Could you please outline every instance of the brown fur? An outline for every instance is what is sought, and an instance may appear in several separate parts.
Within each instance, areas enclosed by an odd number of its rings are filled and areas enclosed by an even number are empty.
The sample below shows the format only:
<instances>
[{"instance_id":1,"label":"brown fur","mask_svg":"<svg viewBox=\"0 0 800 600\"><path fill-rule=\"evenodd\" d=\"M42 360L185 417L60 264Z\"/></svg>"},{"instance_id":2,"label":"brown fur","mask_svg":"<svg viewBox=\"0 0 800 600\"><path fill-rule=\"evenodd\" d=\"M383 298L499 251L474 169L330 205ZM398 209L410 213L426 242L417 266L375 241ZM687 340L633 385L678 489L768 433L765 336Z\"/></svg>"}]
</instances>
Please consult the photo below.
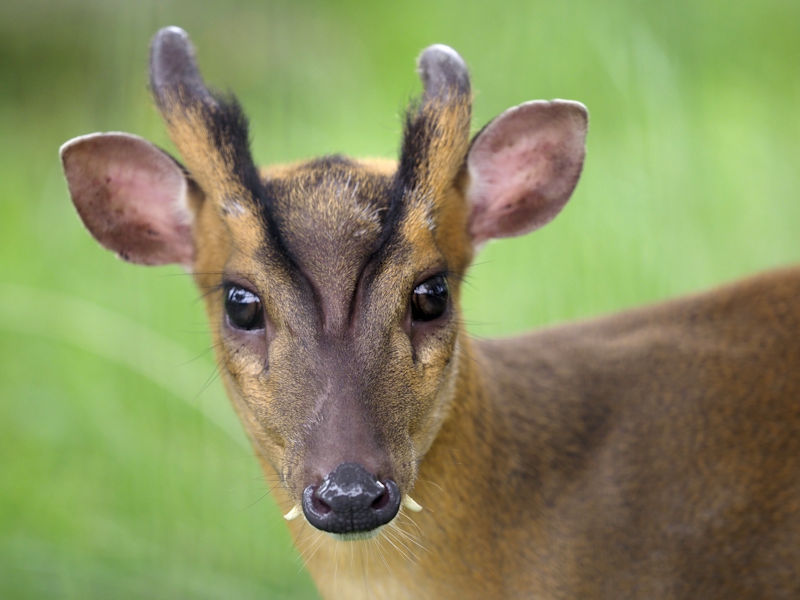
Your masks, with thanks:
<instances>
[{"instance_id":1,"label":"brown fur","mask_svg":"<svg viewBox=\"0 0 800 600\"><path fill-rule=\"evenodd\" d=\"M433 82L421 105L410 113L400 164L332 158L270 168L254 184L241 140L221 140L211 134L218 105L211 95L181 96L197 88L198 74L190 69L182 93L155 91L173 137L189 166L196 282L204 294L222 378L269 481L279 480L274 493L285 512L299 503L303 490L343 462L358 462L381 478L391 478L425 508L419 513L402 512L375 539L343 542L313 529L301 518L288 525L321 594L327 598L800 598L800 321L800 269L765 274L708 293L586 322L554 327L513 339L475 342L465 332L459 317L460 282L472 257L467 158L470 102L464 71L441 75L436 65L423 65L423 80ZM246 286L263 299L267 328L257 335L226 326L221 285L225 280ZM452 301L447 317L433 324L411 322L408 302L415 284L438 272L446 272Z\"/></svg>"}]
</instances>

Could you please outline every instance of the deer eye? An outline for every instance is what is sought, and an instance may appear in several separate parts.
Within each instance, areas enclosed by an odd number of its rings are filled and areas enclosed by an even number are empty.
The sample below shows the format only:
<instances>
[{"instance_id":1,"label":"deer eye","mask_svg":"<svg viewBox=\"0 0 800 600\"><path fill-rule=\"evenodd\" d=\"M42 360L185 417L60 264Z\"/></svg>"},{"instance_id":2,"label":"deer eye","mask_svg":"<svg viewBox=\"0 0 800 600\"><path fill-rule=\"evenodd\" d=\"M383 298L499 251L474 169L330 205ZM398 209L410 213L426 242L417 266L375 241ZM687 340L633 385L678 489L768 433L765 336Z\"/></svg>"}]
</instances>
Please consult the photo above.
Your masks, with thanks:
<instances>
[{"instance_id":1,"label":"deer eye","mask_svg":"<svg viewBox=\"0 0 800 600\"><path fill-rule=\"evenodd\" d=\"M235 328L245 330L255 330L264 328L264 314L260 298L254 293L243 287L232 284L226 284L224 289L225 293L225 309L230 325Z\"/></svg>"},{"instance_id":2,"label":"deer eye","mask_svg":"<svg viewBox=\"0 0 800 600\"><path fill-rule=\"evenodd\" d=\"M440 274L426 280L419 284L414 288L411 300L411 316L414 321L430 321L438 318L442 316L446 310L448 305L448 289L446 280L444 274Z\"/></svg>"}]
</instances>

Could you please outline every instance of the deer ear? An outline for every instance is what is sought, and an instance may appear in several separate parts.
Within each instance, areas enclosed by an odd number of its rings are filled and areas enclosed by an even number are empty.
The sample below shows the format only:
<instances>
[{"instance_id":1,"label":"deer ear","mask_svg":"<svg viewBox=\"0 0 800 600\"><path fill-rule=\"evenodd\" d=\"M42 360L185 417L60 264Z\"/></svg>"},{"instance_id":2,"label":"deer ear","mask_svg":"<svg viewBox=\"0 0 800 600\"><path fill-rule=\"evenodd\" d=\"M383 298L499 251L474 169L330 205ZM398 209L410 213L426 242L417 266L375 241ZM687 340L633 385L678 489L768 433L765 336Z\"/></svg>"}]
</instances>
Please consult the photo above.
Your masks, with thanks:
<instances>
[{"instance_id":1,"label":"deer ear","mask_svg":"<svg viewBox=\"0 0 800 600\"><path fill-rule=\"evenodd\" d=\"M476 247L487 239L520 235L541 227L554 218L567 202L579 178L585 153L585 139L587 128L587 112L582 104L570 101L557 100L528 102L507 110L487 125L474 139L467 158L468 182L466 196L471 208L469 232Z\"/></svg>"},{"instance_id":2,"label":"deer ear","mask_svg":"<svg viewBox=\"0 0 800 600\"><path fill-rule=\"evenodd\" d=\"M194 247L192 235L192 219L187 200L189 183L183 170L173 158L146 140L128 133L96 133L72 139L61 147L60 154L72 200L84 224L98 242L127 261L148 265L179 263L188 269L193 265Z\"/></svg>"}]
</instances>

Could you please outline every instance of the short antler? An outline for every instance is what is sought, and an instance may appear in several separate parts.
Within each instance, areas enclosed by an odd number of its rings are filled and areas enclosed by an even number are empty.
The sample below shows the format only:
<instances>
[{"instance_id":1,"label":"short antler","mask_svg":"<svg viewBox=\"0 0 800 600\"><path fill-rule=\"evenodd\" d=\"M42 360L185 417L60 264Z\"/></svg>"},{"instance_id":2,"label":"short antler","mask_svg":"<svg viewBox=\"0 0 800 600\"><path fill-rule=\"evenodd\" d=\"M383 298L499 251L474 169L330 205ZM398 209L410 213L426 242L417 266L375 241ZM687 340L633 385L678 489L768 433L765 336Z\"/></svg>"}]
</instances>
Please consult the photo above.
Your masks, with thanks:
<instances>
[{"instance_id":1,"label":"short antler","mask_svg":"<svg viewBox=\"0 0 800 600\"><path fill-rule=\"evenodd\" d=\"M184 158L191 173L206 193L219 202L225 202L223 196L231 196L231 186L238 189L234 196L247 198L258 185L258 176L249 151L247 120L235 98L215 95L206 87L195 60L195 51L187 33L178 27L171 26L159 30L151 43L150 78L153 95L167 124L170 136Z\"/></svg>"},{"instance_id":2,"label":"short antler","mask_svg":"<svg viewBox=\"0 0 800 600\"><path fill-rule=\"evenodd\" d=\"M471 113L471 87L467 66L458 53L448 46L437 44L424 49L418 60L418 71L424 87L422 100L418 107L409 111L406 126L398 174L407 188L417 190L424 194L428 192L438 193L452 185L464 162L468 148Z\"/></svg>"},{"instance_id":3,"label":"short antler","mask_svg":"<svg viewBox=\"0 0 800 600\"><path fill-rule=\"evenodd\" d=\"M465 97L469 99L471 85L467 66L461 57L454 49L442 44L435 44L425 49L421 54L418 60L418 71L425 90L424 100L426 103L459 97Z\"/></svg>"},{"instance_id":4,"label":"short antler","mask_svg":"<svg viewBox=\"0 0 800 600\"><path fill-rule=\"evenodd\" d=\"M155 99L162 110L171 110L177 102L188 103L200 102L215 105L215 101L209 92L197 67L195 56L195 50L187 33L179 27L171 26L159 30L153 39L151 46L150 69L150 82Z\"/></svg>"}]
</instances>

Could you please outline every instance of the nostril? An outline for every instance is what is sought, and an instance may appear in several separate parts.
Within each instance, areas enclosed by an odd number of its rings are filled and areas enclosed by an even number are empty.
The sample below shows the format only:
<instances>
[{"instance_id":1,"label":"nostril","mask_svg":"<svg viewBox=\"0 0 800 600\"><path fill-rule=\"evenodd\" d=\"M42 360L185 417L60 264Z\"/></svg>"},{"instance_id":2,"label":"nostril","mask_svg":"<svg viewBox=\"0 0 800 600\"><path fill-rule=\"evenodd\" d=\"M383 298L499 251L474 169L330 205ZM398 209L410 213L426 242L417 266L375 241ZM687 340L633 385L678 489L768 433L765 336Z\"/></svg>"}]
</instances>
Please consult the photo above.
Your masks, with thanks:
<instances>
[{"instance_id":1,"label":"nostril","mask_svg":"<svg viewBox=\"0 0 800 600\"><path fill-rule=\"evenodd\" d=\"M388 491L384 486L384 490L380 494L371 504L371 508L375 510L379 510L387 506L390 500L390 495Z\"/></svg>"},{"instance_id":2,"label":"nostril","mask_svg":"<svg viewBox=\"0 0 800 600\"><path fill-rule=\"evenodd\" d=\"M318 496L317 491L317 486L313 486L310 496L310 502L312 507L315 512L322 516L326 515L332 510L330 506L323 500Z\"/></svg>"},{"instance_id":3,"label":"nostril","mask_svg":"<svg viewBox=\"0 0 800 600\"><path fill-rule=\"evenodd\" d=\"M321 499L318 495L318 486L309 485L304 490L301 504L303 512L310 523L316 527L318 527L328 519L332 510L331 506Z\"/></svg>"}]
</instances>

